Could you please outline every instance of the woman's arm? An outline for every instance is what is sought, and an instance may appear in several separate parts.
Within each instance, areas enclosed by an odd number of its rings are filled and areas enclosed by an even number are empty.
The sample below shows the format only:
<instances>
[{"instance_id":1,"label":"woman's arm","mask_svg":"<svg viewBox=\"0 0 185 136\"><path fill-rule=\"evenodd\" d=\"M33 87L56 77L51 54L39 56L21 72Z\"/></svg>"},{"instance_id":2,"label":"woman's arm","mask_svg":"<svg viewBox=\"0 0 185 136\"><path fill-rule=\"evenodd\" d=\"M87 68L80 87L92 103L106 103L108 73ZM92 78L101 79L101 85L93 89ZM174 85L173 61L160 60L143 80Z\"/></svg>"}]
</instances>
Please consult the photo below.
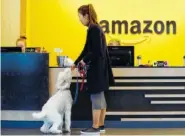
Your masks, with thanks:
<instances>
[{"instance_id":1,"label":"woman's arm","mask_svg":"<svg viewBox=\"0 0 185 136\"><path fill-rule=\"evenodd\" d=\"M134 45L139 44L143 42L148 40L149 39L151 38L149 36L145 36L141 38L136 40L132 40L124 41L126 40L121 41L121 44L124 45Z\"/></svg>"},{"instance_id":2,"label":"woman's arm","mask_svg":"<svg viewBox=\"0 0 185 136\"><path fill-rule=\"evenodd\" d=\"M89 31L88 34L89 32L88 39L89 43L90 41L89 46L91 46L89 51L88 52L86 56L84 56L83 60L86 64L87 63L96 59L100 57L101 55L102 50L101 48L102 44L101 46L102 43L101 38L101 31L99 27L97 26L92 26Z\"/></svg>"},{"instance_id":3,"label":"woman's arm","mask_svg":"<svg viewBox=\"0 0 185 136\"><path fill-rule=\"evenodd\" d=\"M76 65L81 61L87 52L87 44L85 44L84 48L80 55L76 60L74 63Z\"/></svg>"}]
</instances>

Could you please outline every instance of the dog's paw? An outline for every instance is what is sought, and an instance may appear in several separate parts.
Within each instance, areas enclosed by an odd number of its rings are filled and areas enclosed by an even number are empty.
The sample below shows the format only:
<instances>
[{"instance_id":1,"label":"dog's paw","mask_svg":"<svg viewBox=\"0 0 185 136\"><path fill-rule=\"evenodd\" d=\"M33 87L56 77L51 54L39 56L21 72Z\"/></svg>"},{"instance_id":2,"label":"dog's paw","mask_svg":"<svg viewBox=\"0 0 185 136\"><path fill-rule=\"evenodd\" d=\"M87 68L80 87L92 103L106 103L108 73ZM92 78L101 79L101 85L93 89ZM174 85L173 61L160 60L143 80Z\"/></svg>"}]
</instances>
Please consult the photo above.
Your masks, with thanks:
<instances>
[{"instance_id":1,"label":"dog's paw","mask_svg":"<svg viewBox=\"0 0 185 136\"><path fill-rule=\"evenodd\" d=\"M51 132L49 133L57 134L61 134L63 132L61 130L55 129L57 130L52 129L48 130Z\"/></svg>"},{"instance_id":2,"label":"dog's paw","mask_svg":"<svg viewBox=\"0 0 185 136\"><path fill-rule=\"evenodd\" d=\"M42 133L50 133L49 129L45 127L41 127L40 130Z\"/></svg>"}]
</instances>

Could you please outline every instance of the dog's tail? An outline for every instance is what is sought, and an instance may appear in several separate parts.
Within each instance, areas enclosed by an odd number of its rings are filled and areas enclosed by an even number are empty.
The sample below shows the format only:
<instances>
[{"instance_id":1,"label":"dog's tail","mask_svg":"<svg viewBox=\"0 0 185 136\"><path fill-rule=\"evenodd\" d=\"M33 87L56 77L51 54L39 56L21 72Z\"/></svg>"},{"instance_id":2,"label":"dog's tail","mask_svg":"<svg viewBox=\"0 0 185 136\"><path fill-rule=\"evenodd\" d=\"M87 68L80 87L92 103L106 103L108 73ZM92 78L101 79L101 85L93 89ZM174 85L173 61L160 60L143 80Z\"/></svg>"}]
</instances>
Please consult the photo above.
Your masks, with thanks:
<instances>
[{"instance_id":1,"label":"dog's tail","mask_svg":"<svg viewBox=\"0 0 185 136\"><path fill-rule=\"evenodd\" d=\"M38 119L44 119L42 118L46 117L46 113L43 111L42 111L38 113L32 113L33 118Z\"/></svg>"}]
</instances>

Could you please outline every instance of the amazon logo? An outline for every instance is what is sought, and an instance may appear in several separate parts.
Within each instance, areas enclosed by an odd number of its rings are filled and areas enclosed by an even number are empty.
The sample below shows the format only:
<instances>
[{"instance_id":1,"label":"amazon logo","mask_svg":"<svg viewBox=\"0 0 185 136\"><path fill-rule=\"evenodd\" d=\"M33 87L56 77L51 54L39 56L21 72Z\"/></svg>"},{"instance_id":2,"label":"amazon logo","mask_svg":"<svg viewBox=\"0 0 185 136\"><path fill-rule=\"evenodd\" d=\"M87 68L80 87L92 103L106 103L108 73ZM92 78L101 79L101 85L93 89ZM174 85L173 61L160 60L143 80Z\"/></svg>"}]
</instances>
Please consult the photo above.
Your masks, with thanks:
<instances>
[{"instance_id":1,"label":"amazon logo","mask_svg":"<svg viewBox=\"0 0 185 136\"><path fill-rule=\"evenodd\" d=\"M114 20L110 21L106 20L102 20L101 19L100 24L105 34L140 34L155 34L160 35L165 33L166 34L171 34L175 35L177 32L177 26L176 21L172 20L170 21L166 21L156 20L158 21L146 20L141 21L137 20L134 20L130 22L129 22L126 20Z\"/></svg>"}]
</instances>

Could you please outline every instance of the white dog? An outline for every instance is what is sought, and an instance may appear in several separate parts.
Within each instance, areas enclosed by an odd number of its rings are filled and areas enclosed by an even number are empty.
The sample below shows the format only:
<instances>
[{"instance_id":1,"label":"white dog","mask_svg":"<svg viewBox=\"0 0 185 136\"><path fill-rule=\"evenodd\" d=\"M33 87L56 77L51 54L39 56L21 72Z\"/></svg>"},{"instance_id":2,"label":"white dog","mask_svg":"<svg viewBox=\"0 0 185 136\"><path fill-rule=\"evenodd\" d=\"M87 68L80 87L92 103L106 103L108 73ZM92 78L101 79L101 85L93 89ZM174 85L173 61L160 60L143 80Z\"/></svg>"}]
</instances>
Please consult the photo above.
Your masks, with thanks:
<instances>
[{"instance_id":1,"label":"white dog","mask_svg":"<svg viewBox=\"0 0 185 136\"><path fill-rule=\"evenodd\" d=\"M65 115L65 132L70 132L71 120L71 114L72 102L73 102L70 90L70 86L72 79L72 72L70 68L65 68L64 71L59 73L56 85L57 92L50 98L42 108L42 111L38 113L33 113L32 116L37 119L45 121L42 127L40 129L41 132L46 133L53 133L57 134L62 133L62 130L59 128L62 128L63 124L63 119ZM68 59L68 63L73 64L72 61L73 60Z\"/></svg>"}]
</instances>

